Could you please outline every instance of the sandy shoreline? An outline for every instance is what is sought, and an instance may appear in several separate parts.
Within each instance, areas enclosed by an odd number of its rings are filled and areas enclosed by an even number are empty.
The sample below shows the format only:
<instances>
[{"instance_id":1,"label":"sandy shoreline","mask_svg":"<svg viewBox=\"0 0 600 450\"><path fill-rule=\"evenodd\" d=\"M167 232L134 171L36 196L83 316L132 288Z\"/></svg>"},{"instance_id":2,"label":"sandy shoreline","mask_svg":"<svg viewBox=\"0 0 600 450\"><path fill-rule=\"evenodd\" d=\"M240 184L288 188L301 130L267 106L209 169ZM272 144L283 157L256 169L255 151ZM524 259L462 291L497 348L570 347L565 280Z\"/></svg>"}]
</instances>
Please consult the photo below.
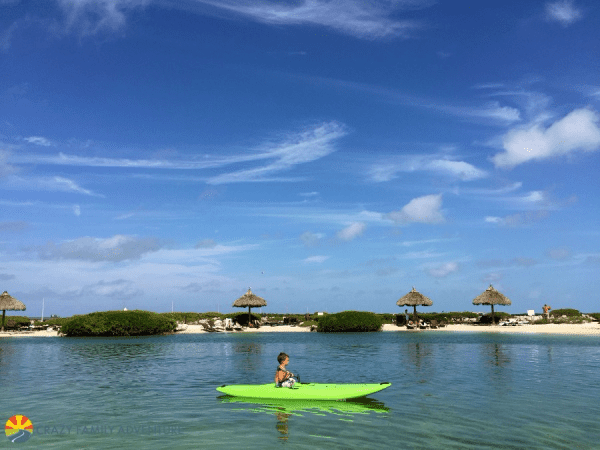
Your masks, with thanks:
<instances>
[{"instance_id":1,"label":"sandy shoreline","mask_svg":"<svg viewBox=\"0 0 600 450\"><path fill-rule=\"evenodd\" d=\"M521 334L546 334L595 335L600 336L600 323L596 322L591 323L575 324L554 324L532 325L510 326L478 326L463 324L454 324L438 329L419 330L419 332L429 333L448 332L475 332ZM234 331L226 333L248 333L283 332L310 332L310 329L306 327L288 326L278 326L272 327L268 326L257 329L252 328L241 331ZM33 331L31 332L8 332L0 333L0 338L7 337L60 337L56 331ZM207 333L201 325L182 325L176 334L194 334ZM383 324L383 332L416 332L411 330L391 324Z\"/></svg>"}]
</instances>

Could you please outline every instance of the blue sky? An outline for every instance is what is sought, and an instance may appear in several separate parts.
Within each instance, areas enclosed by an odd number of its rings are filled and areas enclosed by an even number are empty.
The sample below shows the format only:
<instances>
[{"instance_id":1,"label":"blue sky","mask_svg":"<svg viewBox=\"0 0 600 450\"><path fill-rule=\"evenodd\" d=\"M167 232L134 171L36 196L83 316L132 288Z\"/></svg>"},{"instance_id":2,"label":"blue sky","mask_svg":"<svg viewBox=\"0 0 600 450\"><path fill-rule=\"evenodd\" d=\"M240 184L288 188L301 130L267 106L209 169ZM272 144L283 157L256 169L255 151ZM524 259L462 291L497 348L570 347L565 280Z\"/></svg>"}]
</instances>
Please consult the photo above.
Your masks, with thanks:
<instances>
[{"instance_id":1,"label":"blue sky","mask_svg":"<svg viewBox=\"0 0 600 450\"><path fill-rule=\"evenodd\" d=\"M429 311L489 310L470 303L491 283L513 301L507 312L541 311L542 304L598 312L600 253L599 205L600 131L599 5L591 1L474 2L313 0L240 2L229 0L0 0L0 288L26 303L28 315L39 315L45 298L46 314L68 315L126 307L161 311L233 311L232 302L249 288L269 302L263 311L288 312L359 310L399 312L395 302L414 287L434 301Z\"/></svg>"}]
</instances>

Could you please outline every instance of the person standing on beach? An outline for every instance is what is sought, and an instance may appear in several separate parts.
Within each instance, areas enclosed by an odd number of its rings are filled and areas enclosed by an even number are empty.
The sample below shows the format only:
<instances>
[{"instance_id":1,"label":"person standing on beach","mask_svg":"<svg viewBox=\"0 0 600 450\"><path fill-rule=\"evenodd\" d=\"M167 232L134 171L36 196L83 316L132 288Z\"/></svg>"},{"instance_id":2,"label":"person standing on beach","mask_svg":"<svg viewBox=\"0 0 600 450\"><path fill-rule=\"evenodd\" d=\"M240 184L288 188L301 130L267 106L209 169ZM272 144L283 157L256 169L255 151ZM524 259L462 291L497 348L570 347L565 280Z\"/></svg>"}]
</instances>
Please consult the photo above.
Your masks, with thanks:
<instances>
[{"instance_id":1,"label":"person standing on beach","mask_svg":"<svg viewBox=\"0 0 600 450\"><path fill-rule=\"evenodd\" d=\"M544 313L544 317L549 321L550 319L550 315L549 310L553 309L549 306L550 305L544 304L543 309Z\"/></svg>"}]
</instances>

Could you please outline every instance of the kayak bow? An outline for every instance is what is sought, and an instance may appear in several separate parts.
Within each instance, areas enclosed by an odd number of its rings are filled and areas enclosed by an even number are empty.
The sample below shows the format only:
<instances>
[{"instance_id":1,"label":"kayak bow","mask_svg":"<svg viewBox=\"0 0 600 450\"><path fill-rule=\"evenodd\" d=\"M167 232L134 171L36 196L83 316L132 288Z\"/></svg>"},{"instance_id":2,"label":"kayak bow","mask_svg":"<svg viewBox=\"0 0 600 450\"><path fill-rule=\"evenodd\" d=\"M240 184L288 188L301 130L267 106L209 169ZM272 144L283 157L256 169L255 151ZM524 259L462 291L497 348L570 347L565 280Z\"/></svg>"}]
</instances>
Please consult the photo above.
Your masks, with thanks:
<instances>
[{"instance_id":1,"label":"kayak bow","mask_svg":"<svg viewBox=\"0 0 600 450\"><path fill-rule=\"evenodd\" d=\"M280 387L276 387L274 383L258 385L223 385L217 388L218 391L231 396L251 398L276 399L295 399L318 400L342 400L361 397L383 390L392 384L388 382L384 382L377 384L339 384L317 383L296 383L293 388Z\"/></svg>"}]
</instances>

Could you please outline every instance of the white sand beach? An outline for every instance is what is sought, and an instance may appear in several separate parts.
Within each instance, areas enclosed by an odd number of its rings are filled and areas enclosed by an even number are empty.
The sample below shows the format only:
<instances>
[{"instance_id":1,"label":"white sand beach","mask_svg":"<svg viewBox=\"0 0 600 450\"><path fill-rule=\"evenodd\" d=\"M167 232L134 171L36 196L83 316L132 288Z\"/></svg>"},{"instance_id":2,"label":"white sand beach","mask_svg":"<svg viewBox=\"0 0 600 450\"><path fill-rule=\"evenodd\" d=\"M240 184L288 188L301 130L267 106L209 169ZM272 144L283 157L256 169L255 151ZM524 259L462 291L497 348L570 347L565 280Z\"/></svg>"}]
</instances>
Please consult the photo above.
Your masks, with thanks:
<instances>
[{"instance_id":1,"label":"white sand beach","mask_svg":"<svg viewBox=\"0 0 600 450\"><path fill-rule=\"evenodd\" d=\"M520 334L562 334L585 335L596 335L600 336L600 323L595 322L590 323L574 324L551 324L529 325L507 326L482 326L466 324L454 324L448 325L442 328L435 329L417 330L421 332L481 332ZM405 326L399 327L392 324L384 324L383 331L399 331L416 332L412 330L407 330Z\"/></svg>"},{"instance_id":2,"label":"white sand beach","mask_svg":"<svg viewBox=\"0 0 600 450\"><path fill-rule=\"evenodd\" d=\"M416 330L409 330L403 326L399 327L392 324L383 324L383 332L423 332L427 333L446 332L482 332L518 334L551 334L594 335L600 336L600 323L596 322L591 323L575 324L552 324L530 325L508 326L482 326L463 324L454 324L438 329ZM228 333L253 333L286 332L310 332L310 328L296 326L283 325L274 327L266 326L259 328L245 328L241 331L228 331ZM45 330L43 331L11 331L0 333L0 338L7 337L60 337L56 330L49 331ZM201 325L181 325L176 334L194 334L207 333Z\"/></svg>"}]
</instances>

